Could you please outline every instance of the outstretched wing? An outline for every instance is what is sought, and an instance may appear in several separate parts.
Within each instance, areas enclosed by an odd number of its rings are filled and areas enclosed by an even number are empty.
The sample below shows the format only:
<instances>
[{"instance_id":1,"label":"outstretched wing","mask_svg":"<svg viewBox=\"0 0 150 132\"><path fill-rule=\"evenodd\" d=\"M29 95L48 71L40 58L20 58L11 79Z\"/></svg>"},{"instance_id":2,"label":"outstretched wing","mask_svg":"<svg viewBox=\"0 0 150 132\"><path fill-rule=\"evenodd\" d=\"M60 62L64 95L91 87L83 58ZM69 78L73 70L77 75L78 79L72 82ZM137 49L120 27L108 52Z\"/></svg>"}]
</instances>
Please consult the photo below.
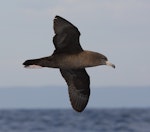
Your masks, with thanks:
<instances>
[{"instance_id":1,"label":"outstretched wing","mask_svg":"<svg viewBox=\"0 0 150 132\"><path fill-rule=\"evenodd\" d=\"M90 79L85 69L80 69L70 70L70 69L68 70L60 69L60 71L62 75L66 81L68 86L69 95L72 106L76 111L80 112L84 110L88 102L90 94L90 89L89 87L90 83Z\"/></svg>"},{"instance_id":2,"label":"outstretched wing","mask_svg":"<svg viewBox=\"0 0 150 132\"><path fill-rule=\"evenodd\" d=\"M53 42L56 49L54 52L55 53L74 53L83 51L81 46L79 42L79 39L80 33L76 27L72 24L63 18L59 16L56 16L54 19L54 28L55 36L53 38Z\"/></svg>"}]
</instances>

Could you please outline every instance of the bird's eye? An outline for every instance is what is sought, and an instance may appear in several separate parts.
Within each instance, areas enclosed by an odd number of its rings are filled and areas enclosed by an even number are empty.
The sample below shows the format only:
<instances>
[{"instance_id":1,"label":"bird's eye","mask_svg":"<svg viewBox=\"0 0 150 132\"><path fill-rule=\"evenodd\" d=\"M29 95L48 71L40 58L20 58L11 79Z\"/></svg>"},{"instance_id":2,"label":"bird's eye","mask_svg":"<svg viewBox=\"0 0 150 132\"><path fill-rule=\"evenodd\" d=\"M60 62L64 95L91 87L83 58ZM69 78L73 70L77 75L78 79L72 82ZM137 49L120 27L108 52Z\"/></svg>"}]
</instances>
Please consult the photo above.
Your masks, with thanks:
<instances>
[{"instance_id":1,"label":"bird's eye","mask_svg":"<svg viewBox=\"0 0 150 132\"><path fill-rule=\"evenodd\" d=\"M104 55L102 59L104 60L108 60L107 59Z\"/></svg>"}]
</instances>

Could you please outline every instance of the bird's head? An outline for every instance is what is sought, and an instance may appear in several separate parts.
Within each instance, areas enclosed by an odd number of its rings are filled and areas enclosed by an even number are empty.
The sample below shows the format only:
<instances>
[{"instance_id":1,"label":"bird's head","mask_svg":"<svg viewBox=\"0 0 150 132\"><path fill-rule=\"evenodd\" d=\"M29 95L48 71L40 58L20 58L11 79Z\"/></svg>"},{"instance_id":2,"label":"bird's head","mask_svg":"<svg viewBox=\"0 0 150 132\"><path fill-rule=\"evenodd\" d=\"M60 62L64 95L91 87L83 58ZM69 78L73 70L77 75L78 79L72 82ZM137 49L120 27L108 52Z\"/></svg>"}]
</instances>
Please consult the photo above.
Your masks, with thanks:
<instances>
[{"instance_id":1,"label":"bird's head","mask_svg":"<svg viewBox=\"0 0 150 132\"><path fill-rule=\"evenodd\" d=\"M99 60L100 58L101 65L105 65L110 66L114 68L115 68L115 65L108 61L107 57L101 54L100 55Z\"/></svg>"}]
</instances>

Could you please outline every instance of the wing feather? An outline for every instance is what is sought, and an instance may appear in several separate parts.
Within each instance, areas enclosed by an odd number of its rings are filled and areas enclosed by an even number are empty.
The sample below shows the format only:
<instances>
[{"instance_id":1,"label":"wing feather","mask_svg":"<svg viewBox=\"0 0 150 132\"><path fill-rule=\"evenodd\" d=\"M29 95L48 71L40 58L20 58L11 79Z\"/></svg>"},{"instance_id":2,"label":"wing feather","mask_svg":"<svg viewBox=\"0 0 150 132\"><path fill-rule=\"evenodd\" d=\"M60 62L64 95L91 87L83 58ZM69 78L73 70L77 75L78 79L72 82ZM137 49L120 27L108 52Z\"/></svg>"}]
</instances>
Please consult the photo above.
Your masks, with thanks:
<instances>
[{"instance_id":1,"label":"wing feather","mask_svg":"<svg viewBox=\"0 0 150 132\"><path fill-rule=\"evenodd\" d=\"M55 36L53 38L53 42L56 49L54 53L74 53L83 51L83 50L79 42L79 39L80 33L76 27L68 21L63 18L59 16L56 16L54 20L54 28Z\"/></svg>"},{"instance_id":2,"label":"wing feather","mask_svg":"<svg viewBox=\"0 0 150 132\"><path fill-rule=\"evenodd\" d=\"M90 90L89 86L90 84L90 80L88 75L85 69L68 70L60 69L60 71L62 75L66 81L67 82L69 95L72 107L77 111L80 112L84 110L88 102L90 94Z\"/></svg>"}]
</instances>

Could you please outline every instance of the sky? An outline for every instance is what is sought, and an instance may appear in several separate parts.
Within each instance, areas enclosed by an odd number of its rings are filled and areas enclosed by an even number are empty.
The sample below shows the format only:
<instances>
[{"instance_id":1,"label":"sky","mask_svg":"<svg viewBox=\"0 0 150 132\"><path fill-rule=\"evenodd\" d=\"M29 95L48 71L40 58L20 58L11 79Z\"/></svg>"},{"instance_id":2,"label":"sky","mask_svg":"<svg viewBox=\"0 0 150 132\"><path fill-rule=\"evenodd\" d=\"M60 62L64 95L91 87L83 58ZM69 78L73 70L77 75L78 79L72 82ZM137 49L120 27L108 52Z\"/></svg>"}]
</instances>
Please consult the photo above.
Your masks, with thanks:
<instances>
[{"instance_id":1,"label":"sky","mask_svg":"<svg viewBox=\"0 0 150 132\"><path fill-rule=\"evenodd\" d=\"M53 1L45 0L44 1L38 0L16 0L10 1L6 0L0 2L0 35L1 37L0 42L1 46L0 51L0 88L2 89L14 87L21 87L22 89L26 87L36 87L59 86L66 87L65 81L61 76L58 69L52 69L48 68L32 70L25 69L22 64L25 60L52 55L54 48L52 40L54 34L53 29L53 20L55 15L59 15L68 20L76 26L77 26L81 34L80 38L80 42L84 50L90 50L102 53L109 59L109 61L116 65L116 69L105 66L100 66L91 68L87 68L87 71L90 76L91 83L91 87L96 87L100 88L107 87L148 87L150 86L150 58L149 60L150 52L149 53L150 45L150 13L150 1L146 0L105 0L81 0L83 1L75 0L57 0ZM7 93L6 98L10 95ZM129 88L127 91L130 92ZM148 89L146 89L146 93Z\"/></svg>"}]
</instances>

